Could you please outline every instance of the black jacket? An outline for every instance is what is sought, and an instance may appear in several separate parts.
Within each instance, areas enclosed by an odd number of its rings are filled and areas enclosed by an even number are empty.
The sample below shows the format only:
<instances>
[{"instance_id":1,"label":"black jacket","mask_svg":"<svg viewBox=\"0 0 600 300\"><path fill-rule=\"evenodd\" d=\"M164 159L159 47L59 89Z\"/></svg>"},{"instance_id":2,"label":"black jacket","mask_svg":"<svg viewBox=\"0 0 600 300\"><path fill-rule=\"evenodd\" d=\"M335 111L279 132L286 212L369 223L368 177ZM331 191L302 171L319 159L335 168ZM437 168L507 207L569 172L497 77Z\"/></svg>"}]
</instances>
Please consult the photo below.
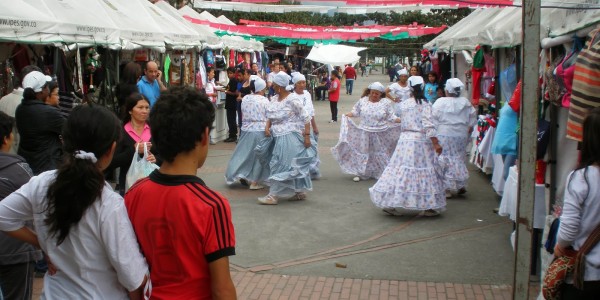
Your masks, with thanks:
<instances>
[{"instance_id":1,"label":"black jacket","mask_svg":"<svg viewBox=\"0 0 600 300\"><path fill-rule=\"evenodd\" d=\"M226 109L235 110L237 106L237 96L235 95L226 95L225 107ZM236 92L237 90L238 81L235 79L231 78L227 86L227 90L230 92Z\"/></svg>"},{"instance_id":2,"label":"black jacket","mask_svg":"<svg viewBox=\"0 0 600 300\"><path fill-rule=\"evenodd\" d=\"M17 108L15 114L17 128L20 135L20 142L18 154L24 158L30 166L35 175L45 171L56 169L62 160L63 151L62 148L61 133L66 120L60 112L58 108L48 105L39 100L24 100Z\"/></svg>"},{"instance_id":3,"label":"black jacket","mask_svg":"<svg viewBox=\"0 0 600 300\"><path fill-rule=\"evenodd\" d=\"M0 201L18 189L24 184L28 182L33 175L25 160L21 156L5 153L0 153ZM25 263L41 259L41 252L37 250L32 246L19 240L13 238L5 234L0 232L0 258L0 265L8 265L20 263ZM26 224L31 227L30 223Z\"/></svg>"}]
</instances>

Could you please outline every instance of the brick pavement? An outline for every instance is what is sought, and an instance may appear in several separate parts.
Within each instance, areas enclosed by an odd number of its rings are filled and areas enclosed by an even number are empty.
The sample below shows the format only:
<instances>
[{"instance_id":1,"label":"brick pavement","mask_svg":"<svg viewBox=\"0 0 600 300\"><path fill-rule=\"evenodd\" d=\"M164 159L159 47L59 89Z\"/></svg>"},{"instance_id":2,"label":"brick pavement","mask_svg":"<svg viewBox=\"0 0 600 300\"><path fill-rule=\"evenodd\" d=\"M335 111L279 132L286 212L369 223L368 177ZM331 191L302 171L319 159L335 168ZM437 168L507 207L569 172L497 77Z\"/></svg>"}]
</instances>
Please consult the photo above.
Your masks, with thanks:
<instances>
[{"instance_id":1,"label":"brick pavement","mask_svg":"<svg viewBox=\"0 0 600 300\"><path fill-rule=\"evenodd\" d=\"M504 300L512 299L512 291L509 285L486 285L406 281L358 279L309 276L292 276L277 274L265 274L250 272L232 272L232 277L237 290L239 300L275 300L282 299L313 300L317 299L346 300L354 299L359 300L382 300L386 299L393 300L443 300L447 299ZM39 299L43 283L42 279L36 278L34 284L34 299ZM532 283L530 299L535 299L538 292L537 284Z\"/></svg>"}]
</instances>

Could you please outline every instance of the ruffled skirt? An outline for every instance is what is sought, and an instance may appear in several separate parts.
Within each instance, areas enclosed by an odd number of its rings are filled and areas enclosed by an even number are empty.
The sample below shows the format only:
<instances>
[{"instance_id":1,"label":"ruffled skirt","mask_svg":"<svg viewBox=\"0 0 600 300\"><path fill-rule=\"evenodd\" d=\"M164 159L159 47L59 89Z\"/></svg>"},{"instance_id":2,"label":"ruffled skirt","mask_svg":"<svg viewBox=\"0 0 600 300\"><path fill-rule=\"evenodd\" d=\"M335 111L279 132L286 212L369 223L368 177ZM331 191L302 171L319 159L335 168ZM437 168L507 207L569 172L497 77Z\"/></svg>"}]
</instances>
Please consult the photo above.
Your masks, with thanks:
<instances>
[{"instance_id":1,"label":"ruffled skirt","mask_svg":"<svg viewBox=\"0 0 600 300\"><path fill-rule=\"evenodd\" d=\"M371 201L379 208L400 208L412 210L425 210L432 209L440 211L444 209L446 205L445 190L443 180L445 166L444 159L439 159L429 138L426 138L424 134L415 132L403 132L400 136L395 152L380 178L369 190Z\"/></svg>"},{"instance_id":2,"label":"ruffled skirt","mask_svg":"<svg viewBox=\"0 0 600 300\"><path fill-rule=\"evenodd\" d=\"M255 149L258 157L262 162L268 162L270 173L267 181L270 186L269 194L279 197L285 197L292 196L298 192L312 191L312 183L310 173L310 168L315 165L317 157L317 152L316 145L311 142L311 147L305 149L303 138L299 133L294 132L279 136L265 139L260 142Z\"/></svg>"},{"instance_id":3,"label":"ruffled skirt","mask_svg":"<svg viewBox=\"0 0 600 300\"><path fill-rule=\"evenodd\" d=\"M250 182L265 182L269 176L269 169L268 164L264 164L256 157L255 149L261 140L265 139L264 131L242 131L236 147L228 164L225 175L227 184L231 184L240 179L244 179Z\"/></svg>"},{"instance_id":4,"label":"ruffled skirt","mask_svg":"<svg viewBox=\"0 0 600 300\"><path fill-rule=\"evenodd\" d=\"M363 179L373 178L378 179L381 175L388 164L394 152L400 133L400 126L391 126L380 131L373 131L364 129L356 125L349 117L343 116L340 131L339 141L331 150L333 156L340 166L343 173L357 176Z\"/></svg>"},{"instance_id":5,"label":"ruffled skirt","mask_svg":"<svg viewBox=\"0 0 600 300\"><path fill-rule=\"evenodd\" d=\"M437 137L441 146L442 146L443 150L442 156L445 157L448 164L444 179L444 185L447 190L456 191L462 188L466 188L469 174L465 161L466 157L466 149L468 142L468 136L461 137L449 136L444 136L438 135Z\"/></svg>"}]
</instances>

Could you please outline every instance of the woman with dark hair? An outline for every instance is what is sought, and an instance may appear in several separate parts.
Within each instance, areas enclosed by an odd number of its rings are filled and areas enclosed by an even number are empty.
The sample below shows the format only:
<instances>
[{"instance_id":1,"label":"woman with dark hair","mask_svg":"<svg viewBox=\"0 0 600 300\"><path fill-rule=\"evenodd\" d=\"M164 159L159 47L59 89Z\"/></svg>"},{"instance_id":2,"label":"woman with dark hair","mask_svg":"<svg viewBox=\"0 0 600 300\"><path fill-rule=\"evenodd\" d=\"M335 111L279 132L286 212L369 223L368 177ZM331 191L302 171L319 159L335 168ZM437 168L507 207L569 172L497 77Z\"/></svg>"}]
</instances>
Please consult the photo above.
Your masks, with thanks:
<instances>
[{"instance_id":1,"label":"woman with dark hair","mask_svg":"<svg viewBox=\"0 0 600 300\"><path fill-rule=\"evenodd\" d=\"M465 153L469 138L473 128L477 121L477 112L469 100L461 96L461 92L464 88L464 84L458 78L452 78L447 80L446 85L446 97L439 98L432 107L432 112L434 120L437 126L437 137L444 150L443 156L447 158L448 166L444 179L446 191L446 198L450 198L455 194L465 194L469 173L465 161Z\"/></svg>"},{"instance_id":2,"label":"woman with dark hair","mask_svg":"<svg viewBox=\"0 0 600 300\"><path fill-rule=\"evenodd\" d=\"M225 175L227 184L230 185L237 181L244 182L250 182L249 189L254 190L265 188L262 184L269 176L269 167L262 164L257 158L254 150L258 143L265 138L266 112L269 103L268 99L264 96L264 91L266 87L266 82L256 75L252 75L250 81L250 86L253 93L245 96L242 103L243 124L239 140L228 164Z\"/></svg>"},{"instance_id":3,"label":"woman with dark hair","mask_svg":"<svg viewBox=\"0 0 600 300\"><path fill-rule=\"evenodd\" d=\"M142 75L142 68L138 63L134 62L129 62L124 66L120 77L120 81L116 88L116 95L120 110L121 108L122 110L127 98L133 93L138 92L137 83Z\"/></svg>"},{"instance_id":4,"label":"woman with dark hair","mask_svg":"<svg viewBox=\"0 0 600 300\"><path fill-rule=\"evenodd\" d=\"M126 100L122 116L123 125L122 132L123 138L118 142L114 157L108 169L110 171L119 168L119 176L118 185L116 189L121 195L125 195L126 187L125 179L131 163L133 155L137 151L140 155L144 155L144 143L150 152L147 160L155 164L156 159L153 153L150 128L147 121L150 109L150 103L141 93L133 92Z\"/></svg>"},{"instance_id":5,"label":"woman with dark hair","mask_svg":"<svg viewBox=\"0 0 600 300\"><path fill-rule=\"evenodd\" d=\"M600 224L600 185L597 184L600 180L600 138L598 134L600 130L600 108L595 108L589 112L583 123L583 138L579 165L568 177L565 191L563 208L554 253L555 258L574 251L580 251L585 242ZM562 293L562 299L597 299L600 294L600 243L597 243L588 254L582 256L572 275L567 277L567 283Z\"/></svg>"},{"instance_id":6,"label":"woman with dark hair","mask_svg":"<svg viewBox=\"0 0 600 300\"><path fill-rule=\"evenodd\" d=\"M62 133L65 160L57 170L47 171L33 178L20 189L7 197L0 204L0 229L10 235L42 249L51 261L51 275L45 275L42 299L127 299L141 299L147 279L148 267L141 253L122 198L116 194L105 180L102 172L110 164L121 132L119 121L112 113L101 106L77 106L71 113ZM28 220L33 220L33 230L23 225Z\"/></svg>"},{"instance_id":7,"label":"woman with dark hair","mask_svg":"<svg viewBox=\"0 0 600 300\"><path fill-rule=\"evenodd\" d=\"M307 191L312 191L312 183L310 173L310 167L315 164L317 156L317 150L310 137L310 116L304 108L302 100L292 93L293 86L289 85L291 77L284 72L279 72L274 77L273 82L276 95L272 99L267 109L267 121L265 129L265 137L273 136L272 144L268 146L259 144L256 149L259 153L259 158L268 163L270 168L269 183L270 187L268 195L258 198L258 203L266 205L277 205L280 198L289 197L293 200L305 200Z\"/></svg>"},{"instance_id":8,"label":"woman with dark hair","mask_svg":"<svg viewBox=\"0 0 600 300\"><path fill-rule=\"evenodd\" d=\"M398 116L401 120L401 132L393 155L383 173L374 186L369 189L371 200L378 207L383 208L384 212L394 215L399 213L396 209L418 210L425 216L434 216L439 215L440 211L445 209L446 203L442 174L438 174L443 168L439 165L438 156L443 151L436 137L436 128L432 120L431 106L425 99L423 93L424 80L419 76L413 76L408 79L408 84L412 90L412 97L400 103Z\"/></svg>"}]
</instances>

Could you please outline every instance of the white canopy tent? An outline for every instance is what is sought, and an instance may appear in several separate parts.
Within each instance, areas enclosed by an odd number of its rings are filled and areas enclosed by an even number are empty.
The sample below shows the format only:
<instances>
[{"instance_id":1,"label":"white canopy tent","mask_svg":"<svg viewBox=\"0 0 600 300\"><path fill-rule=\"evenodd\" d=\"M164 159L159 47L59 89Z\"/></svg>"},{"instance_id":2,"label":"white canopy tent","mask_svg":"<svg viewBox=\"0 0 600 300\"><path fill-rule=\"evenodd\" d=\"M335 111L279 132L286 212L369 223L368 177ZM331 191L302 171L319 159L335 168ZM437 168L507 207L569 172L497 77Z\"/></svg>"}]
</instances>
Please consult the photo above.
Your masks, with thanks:
<instances>
[{"instance_id":1,"label":"white canopy tent","mask_svg":"<svg viewBox=\"0 0 600 300\"><path fill-rule=\"evenodd\" d=\"M157 6L170 15L179 21L193 30L197 33L203 46L210 45L217 45L221 43L220 38L214 34L212 30L208 26L204 25L195 24L190 22L183 18L186 8L191 10L193 13L197 13L186 5L181 11L175 8L165 1L158 1L153 5ZM191 14L191 11L186 14Z\"/></svg>"},{"instance_id":2,"label":"white canopy tent","mask_svg":"<svg viewBox=\"0 0 600 300\"><path fill-rule=\"evenodd\" d=\"M147 1L140 2L144 5L149 14L158 26L163 30L165 38L165 43L175 49L186 49L202 45L201 44L199 34L188 26L165 12L159 7Z\"/></svg>"},{"instance_id":3,"label":"white canopy tent","mask_svg":"<svg viewBox=\"0 0 600 300\"><path fill-rule=\"evenodd\" d=\"M360 59L359 52L368 49L363 47L355 47L343 45L326 45L318 44L313 46L309 54L306 59L325 64L329 64L335 66L343 66L347 64L353 64L357 63Z\"/></svg>"},{"instance_id":4,"label":"white canopy tent","mask_svg":"<svg viewBox=\"0 0 600 300\"><path fill-rule=\"evenodd\" d=\"M107 45L113 47L119 47L119 30L115 23L113 23L103 9L101 3L97 0L66 0L62 1L50 0L25 0L21 1L16 1L2 8L2 13L15 9L19 9L21 14L27 16L24 18L40 19L38 13L48 16L49 21L41 19L36 27L22 26L23 37L17 40L24 42L53 43L72 43L95 44ZM29 29L36 30L37 41L32 41L27 31ZM31 22L23 22L22 25L37 23L36 20ZM28 4L29 8L21 7ZM51 23L51 26L46 26Z\"/></svg>"},{"instance_id":5,"label":"white canopy tent","mask_svg":"<svg viewBox=\"0 0 600 300\"><path fill-rule=\"evenodd\" d=\"M466 26L473 20L474 20L481 14L482 14L484 9L476 9L470 14L446 30L429 42L424 45L424 48L429 49L435 48L439 50L445 51L450 49L452 45L452 37L462 30Z\"/></svg>"},{"instance_id":6,"label":"white canopy tent","mask_svg":"<svg viewBox=\"0 0 600 300\"><path fill-rule=\"evenodd\" d=\"M4 5L0 11L0 40L5 41L11 41L27 43L37 43L60 42L60 37L56 35L56 29L59 25L47 12L43 12L26 2L22 1L16 1L8 5Z\"/></svg>"},{"instance_id":7,"label":"white canopy tent","mask_svg":"<svg viewBox=\"0 0 600 300\"><path fill-rule=\"evenodd\" d=\"M255 3L231 2L209 1L196 0L194 3L194 8L205 9L212 9L230 11L260 12L275 13L298 12L312 12L314 11L322 13L327 13L336 8L331 6L309 5L276 5L264 4L258 5Z\"/></svg>"}]
</instances>

